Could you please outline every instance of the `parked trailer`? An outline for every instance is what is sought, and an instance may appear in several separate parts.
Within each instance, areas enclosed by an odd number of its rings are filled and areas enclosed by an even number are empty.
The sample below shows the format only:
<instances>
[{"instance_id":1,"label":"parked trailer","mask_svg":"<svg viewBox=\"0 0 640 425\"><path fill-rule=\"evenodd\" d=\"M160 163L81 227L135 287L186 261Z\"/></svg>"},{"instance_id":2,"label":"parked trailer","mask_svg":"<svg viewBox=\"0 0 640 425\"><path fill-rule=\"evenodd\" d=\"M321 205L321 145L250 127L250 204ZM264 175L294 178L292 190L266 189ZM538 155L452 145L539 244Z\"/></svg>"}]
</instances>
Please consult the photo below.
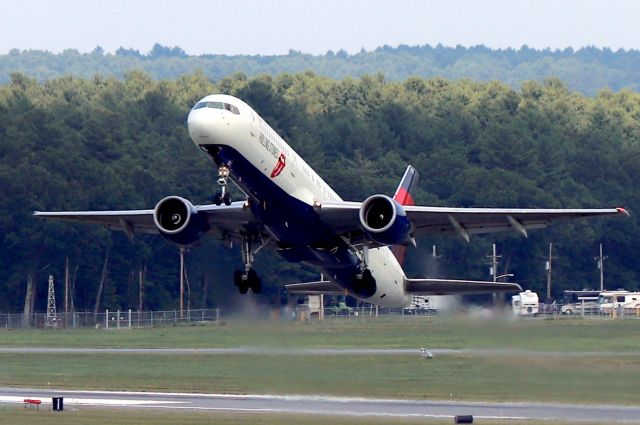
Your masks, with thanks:
<instances>
[{"instance_id":1,"label":"parked trailer","mask_svg":"<svg viewBox=\"0 0 640 425\"><path fill-rule=\"evenodd\" d=\"M527 291L521 292L517 295L512 296L512 307L514 314L522 316L533 316L538 314L539 310L539 299L538 294L529 290L525 290Z\"/></svg>"},{"instance_id":2,"label":"parked trailer","mask_svg":"<svg viewBox=\"0 0 640 425\"><path fill-rule=\"evenodd\" d=\"M619 309L626 310L635 310L640 309L640 292L632 292L621 290L617 291L606 291L599 294L598 301L599 310L601 314L611 314L614 310L618 311Z\"/></svg>"}]
</instances>

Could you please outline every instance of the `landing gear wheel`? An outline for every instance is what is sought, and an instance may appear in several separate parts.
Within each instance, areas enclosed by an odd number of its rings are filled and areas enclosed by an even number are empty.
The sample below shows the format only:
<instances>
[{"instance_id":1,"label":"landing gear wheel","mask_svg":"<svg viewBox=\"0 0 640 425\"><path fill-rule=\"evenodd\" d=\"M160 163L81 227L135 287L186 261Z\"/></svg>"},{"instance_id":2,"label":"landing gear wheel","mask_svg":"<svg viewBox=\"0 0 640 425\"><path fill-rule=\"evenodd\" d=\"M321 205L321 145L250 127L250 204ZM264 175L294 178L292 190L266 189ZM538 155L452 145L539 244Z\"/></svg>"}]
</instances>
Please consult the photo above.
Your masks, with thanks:
<instances>
[{"instance_id":1,"label":"landing gear wheel","mask_svg":"<svg viewBox=\"0 0 640 425\"><path fill-rule=\"evenodd\" d=\"M365 268L359 273L355 275L356 282L357 281L363 283L367 283L371 281L373 278L371 271L367 268Z\"/></svg>"},{"instance_id":2,"label":"landing gear wheel","mask_svg":"<svg viewBox=\"0 0 640 425\"><path fill-rule=\"evenodd\" d=\"M352 283L352 289L355 293L365 297L369 297L374 295L376 291L376 281L369 269L363 269L361 272L354 275L351 281Z\"/></svg>"},{"instance_id":3,"label":"landing gear wheel","mask_svg":"<svg viewBox=\"0 0 640 425\"><path fill-rule=\"evenodd\" d=\"M248 282L249 286L255 294L257 294L261 293L262 285L261 286L261 281L258 276L254 269L250 269L248 272Z\"/></svg>"},{"instance_id":4,"label":"landing gear wheel","mask_svg":"<svg viewBox=\"0 0 640 425\"><path fill-rule=\"evenodd\" d=\"M249 288L246 282L243 282L238 286L240 294L247 294Z\"/></svg>"},{"instance_id":5,"label":"landing gear wheel","mask_svg":"<svg viewBox=\"0 0 640 425\"><path fill-rule=\"evenodd\" d=\"M368 268L362 271L362 280L364 283L368 283L372 281L373 279L373 277L371 272Z\"/></svg>"},{"instance_id":6,"label":"landing gear wheel","mask_svg":"<svg viewBox=\"0 0 640 425\"><path fill-rule=\"evenodd\" d=\"M224 195L222 195L221 201L226 205L228 206L231 205L231 200L229 192L225 192Z\"/></svg>"},{"instance_id":7,"label":"landing gear wheel","mask_svg":"<svg viewBox=\"0 0 640 425\"><path fill-rule=\"evenodd\" d=\"M214 204L220 206L222 202L222 197L220 193L218 192L214 195L213 202Z\"/></svg>"},{"instance_id":8,"label":"landing gear wheel","mask_svg":"<svg viewBox=\"0 0 640 425\"><path fill-rule=\"evenodd\" d=\"M249 288L256 294L261 293L262 287L261 281L253 267L254 254L266 245L259 234L244 234L241 249L242 247L242 258L244 266L244 271L236 270L234 276L234 283L239 289L240 293L246 294ZM256 249L254 245L255 241L261 243Z\"/></svg>"},{"instance_id":9,"label":"landing gear wheel","mask_svg":"<svg viewBox=\"0 0 640 425\"><path fill-rule=\"evenodd\" d=\"M234 275L234 283L238 288L239 292L242 294L246 294L250 288L255 294L261 293L262 287L262 283L255 270L249 269L246 273L239 270L235 270Z\"/></svg>"},{"instance_id":10,"label":"landing gear wheel","mask_svg":"<svg viewBox=\"0 0 640 425\"><path fill-rule=\"evenodd\" d=\"M242 271L238 270L234 270L234 285L238 287L239 292L242 294L246 294L248 291L249 287L248 280L247 280L245 275Z\"/></svg>"}]
</instances>

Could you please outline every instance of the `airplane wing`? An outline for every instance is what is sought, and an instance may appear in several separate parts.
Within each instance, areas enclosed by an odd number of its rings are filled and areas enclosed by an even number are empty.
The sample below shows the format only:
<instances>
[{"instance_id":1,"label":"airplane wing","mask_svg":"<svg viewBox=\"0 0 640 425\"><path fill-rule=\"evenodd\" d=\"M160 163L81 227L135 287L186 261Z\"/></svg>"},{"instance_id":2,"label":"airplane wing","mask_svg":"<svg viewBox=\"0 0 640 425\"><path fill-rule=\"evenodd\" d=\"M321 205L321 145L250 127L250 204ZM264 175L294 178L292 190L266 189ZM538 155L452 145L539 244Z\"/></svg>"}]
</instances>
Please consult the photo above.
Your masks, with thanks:
<instances>
[{"instance_id":1,"label":"airplane wing","mask_svg":"<svg viewBox=\"0 0 640 425\"><path fill-rule=\"evenodd\" d=\"M418 295L443 295L482 294L500 292L521 292L522 289L518 283L508 283L496 282L459 280L439 279L407 279L405 281L405 290L407 294Z\"/></svg>"},{"instance_id":2,"label":"airplane wing","mask_svg":"<svg viewBox=\"0 0 640 425\"><path fill-rule=\"evenodd\" d=\"M298 283L285 285L287 292L291 294L310 295L316 295L320 294L331 295L345 295L345 290L338 285L330 281L316 281L314 282Z\"/></svg>"},{"instance_id":3,"label":"airplane wing","mask_svg":"<svg viewBox=\"0 0 640 425\"><path fill-rule=\"evenodd\" d=\"M403 206L410 221L414 227L413 235L418 236L440 234L457 234L468 242L471 235L477 234L514 231L526 237L529 230L544 228L554 221L571 219L623 215L629 215L625 209L621 208L597 209L516 209L494 208L463 208L412 206ZM350 235L353 243L363 242L366 237L363 233L359 219L360 202L332 202L322 202L318 212L322 221L339 234Z\"/></svg>"},{"instance_id":4,"label":"airplane wing","mask_svg":"<svg viewBox=\"0 0 640 425\"><path fill-rule=\"evenodd\" d=\"M154 209L146 209L144 210L89 211L45 212L35 211L34 216L46 219L73 222L102 225L107 228L114 230L123 230L128 237L132 238L135 233L160 234L153 220ZM245 208L245 202L234 202L230 206L222 205L202 205L196 206L198 212L205 215L212 230L216 231L219 237L225 237L240 238L240 233L248 227L258 225L249 208Z\"/></svg>"},{"instance_id":5,"label":"airplane wing","mask_svg":"<svg viewBox=\"0 0 640 425\"><path fill-rule=\"evenodd\" d=\"M414 295L447 295L482 294L500 292L521 292L522 289L518 283L508 283L484 281L455 280L447 279L411 279L405 278L405 290L407 294ZM345 289L330 281L317 281L313 282L300 283L285 285L287 292L291 294L310 295L324 294L325 295L343 295L346 293Z\"/></svg>"}]
</instances>

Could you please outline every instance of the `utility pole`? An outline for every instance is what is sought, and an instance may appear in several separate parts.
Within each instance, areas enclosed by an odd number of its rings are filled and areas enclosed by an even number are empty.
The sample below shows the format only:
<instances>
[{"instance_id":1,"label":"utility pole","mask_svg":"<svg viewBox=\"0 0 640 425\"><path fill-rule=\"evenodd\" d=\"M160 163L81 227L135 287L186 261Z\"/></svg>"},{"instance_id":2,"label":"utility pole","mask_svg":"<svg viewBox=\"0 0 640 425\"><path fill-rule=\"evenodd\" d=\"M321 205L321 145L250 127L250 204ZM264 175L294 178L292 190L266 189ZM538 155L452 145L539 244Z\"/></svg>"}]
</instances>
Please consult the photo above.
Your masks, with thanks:
<instances>
[{"instance_id":1,"label":"utility pole","mask_svg":"<svg viewBox=\"0 0 640 425\"><path fill-rule=\"evenodd\" d=\"M492 276L493 283L497 281L498 272L497 274L497 266L499 263L498 259L502 257L503 256L497 255L496 254L496 243L492 244L492 255L491 255L487 257L491 259L490 265L491 265L490 269L490 273Z\"/></svg>"},{"instance_id":2,"label":"utility pole","mask_svg":"<svg viewBox=\"0 0 640 425\"><path fill-rule=\"evenodd\" d=\"M27 289L25 297L25 301L23 313L23 327L30 327L32 322L34 306L35 296L35 287L32 273L29 273L27 279Z\"/></svg>"},{"instance_id":3,"label":"utility pole","mask_svg":"<svg viewBox=\"0 0 640 425\"><path fill-rule=\"evenodd\" d=\"M48 295L47 312L46 321L47 327L56 327L56 310L55 297L54 280L52 275L49 275L48 284Z\"/></svg>"},{"instance_id":4,"label":"utility pole","mask_svg":"<svg viewBox=\"0 0 640 425\"><path fill-rule=\"evenodd\" d=\"M547 288L546 301L550 300L551 298L551 293L552 271L552 259L556 257L552 257L552 243L550 243L549 246L549 252L548 259L546 263L547 277Z\"/></svg>"},{"instance_id":5,"label":"utility pole","mask_svg":"<svg viewBox=\"0 0 640 425\"><path fill-rule=\"evenodd\" d=\"M140 268L138 275L139 279L138 304L138 310L140 313L143 309L144 293L144 283L146 271L146 262L144 266L141 270Z\"/></svg>"},{"instance_id":6,"label":"utility pole","mask_svg":"<svg viewBox=\"0 0 640 425\"><path fill-rule=\"evenodd\" d=\"M207 308L207 304L208 284L208 274L206 269L204 270L203 281L203 286L202 291L203 295L202 300L202 308L205 309Z\"/></svg>"},{"instance_id":7,"label":"utility pole","mask_svg":"<svg viewBox=\"0 0 640 425\"><path fill-rule=\"evenodd\" d=\"M320 296L319 305L319 309L318 316L319 320L324 320L324 294L320 293L319 298ZM322 272L320 276L320 281L324 281L324 276Z\"/></svg>"},{"instance_id":8,"label":"utility pole","mask_svg":"<svg viewBox=\"0 0 640 425\"><path fill-rule=\"evenodd\" d=\"M180 259L180 299L179 303L180 315L180 319L184 319L184 278L185 274L184 265L184 259L185 249L182 245L179 249Z\"/></svg>"},{"instance_id":9,"label":"utility pole","mask_svg":"<svg viewBox=\"0 0 640 425\"><path fill-rule=\"evenodd\" d=\"M490 273L492 276L492 281L495 283L497 280L498 275L497 271L497 267L499 263L498 259L502 257L496 254L496 246L495 242L492 246L492 255L488 256L490 259ZM499 306L503 304L504 300L504 293L502 294L495 292L492 294L493 302L494 306Z\"/></svg>"},{"instance_id":10,"label":"utility pole","mask_svg":"<svg viewBox=\"0 0 640 425\"><path fill-rule=\"evenodd\" d=\"M70 273L70 288L69 307L69 311L73 314L75 311L74 297L77 278L79 268L79 264L77 263L76 263L73 273Z\"/></svg>"},{"instance_id":11,"label":"utility pole","mask_svg":"<svg viewBox=\"0 0 640 425\"><path fill-rule=\"evenodd\" d=\"M599 248L599 257L594 258L597 262L597 266L599 270L600 274L600 292L604 291L604 261L607 257L603 255L603 247L602 243L600 243Z\"/></svg>"},{"instance_id":12,"label":"utility pole","mask_svg":"<svg viewBox=\"0 0 640 425\"><path fill-rule=\"evenodd\" d=\"M70 281L69 260L68 255L65 260L65 284L64 301L65 323L66 325L67 315L69 311L69 295Z\"/></svg>"}]
</instances>

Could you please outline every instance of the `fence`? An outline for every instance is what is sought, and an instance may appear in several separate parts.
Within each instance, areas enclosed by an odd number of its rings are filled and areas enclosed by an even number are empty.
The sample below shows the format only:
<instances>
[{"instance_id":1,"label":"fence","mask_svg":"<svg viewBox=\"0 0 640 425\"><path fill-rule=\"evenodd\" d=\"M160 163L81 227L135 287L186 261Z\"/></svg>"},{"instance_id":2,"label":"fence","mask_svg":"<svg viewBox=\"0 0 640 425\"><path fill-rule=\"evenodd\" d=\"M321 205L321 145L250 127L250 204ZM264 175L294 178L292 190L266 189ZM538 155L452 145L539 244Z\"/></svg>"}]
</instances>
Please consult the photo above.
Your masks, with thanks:
<instances>
[{"instance_id":1,"label":"fence","mask_svg":"<svg viewBox=\"0 0 640 425\"><path fill-rule=\"evenodd\" d=\"M85 328L108 329L125 329L149 327L208 324L219 325L221 318L221 309L198 309L196 310L184 310L181 317L179 310L157 311L106 311L95 315L91 312L59 313L52 320L48 320L46 313L36 313L29 323L25 321L23 314L10 314L0 313L0 329L45 328ZM434 309L398 309L377 307L370 305L364 305L359 307L324 307L322 316L317 308L314 312L306 306L286 307L282 309L264 309L257 316L264 318L278 318L286 320L301 320L337 317L349 319L396 316L430 316L439 315ZM573 319L595 319L599 318L628 319L640 319L640 309L632 309L618 310L611 314L602 314L598 312L568 315L562 314L557 309L553 311L544 311L539 314L538 318ZM510 314L508 309L501 312L505 314Z\"/></svg>"},{"instance_id":2,"label":"fence","mask_svg":"<svg viewBox=\"0 0 640 425\"><path fill-rule=\"evenodd\" d=\"M23 314L0 314L0 329L41 328L88 328L120 329L162 326L189 325L208 323L218 324L220 320L220 309L199 309L197 310L184 310L181 315L180 310L162 311L134 311L130 310L120 311L107 311L96 314L89 312L59 313L49 319L46 313L36 313L30 321L26 320Z\"/></svg>"},{"instance_id":3,"label":"fence","mask_svg":"<svg viewBox=\"0 0 640 425\"><path fill-rule=\"evenodd\" d=\"M359 307L324 307L321 314L319 309L311 309L307 306L299 306L285 311L285 317L300 320L320 318L340 317L349 319L354 318L401 316L440 316L444 312L433 309L408 309L380 307L367 304ZM596 310L591 310L569 314L561 313L560 308L546 308L541 307L540 312L534 317L548 319L633 319L640 320L640 308L622 309L607 313L603 313ZM489 317L520 317L524 319L530 319L535 316L518 316L514 314L509 306L503 309L494 310L488 309L475 311L462 309L449 311L448 314L478 314L483 311L487 313Z\"/></svg>"},{"instance_id":4,"label":"fence","mask_svg":"<svg viewBox=\"0 0 640 425\"><path fill-rule=\"evenodd\" d=\"M432 316L436 315L436 310L432 309L409 309L380 307L370 304L363 304L359 307L337 306L332 306L324 307L321 314L319 309L311 309L307 306L303 305L295 307L291 309L285 309L285 314L288 314L289 318L306 319L310 318L323 317L327 318L336 316L348 318L390 316Z\"/></svg>"}]
</instances>

